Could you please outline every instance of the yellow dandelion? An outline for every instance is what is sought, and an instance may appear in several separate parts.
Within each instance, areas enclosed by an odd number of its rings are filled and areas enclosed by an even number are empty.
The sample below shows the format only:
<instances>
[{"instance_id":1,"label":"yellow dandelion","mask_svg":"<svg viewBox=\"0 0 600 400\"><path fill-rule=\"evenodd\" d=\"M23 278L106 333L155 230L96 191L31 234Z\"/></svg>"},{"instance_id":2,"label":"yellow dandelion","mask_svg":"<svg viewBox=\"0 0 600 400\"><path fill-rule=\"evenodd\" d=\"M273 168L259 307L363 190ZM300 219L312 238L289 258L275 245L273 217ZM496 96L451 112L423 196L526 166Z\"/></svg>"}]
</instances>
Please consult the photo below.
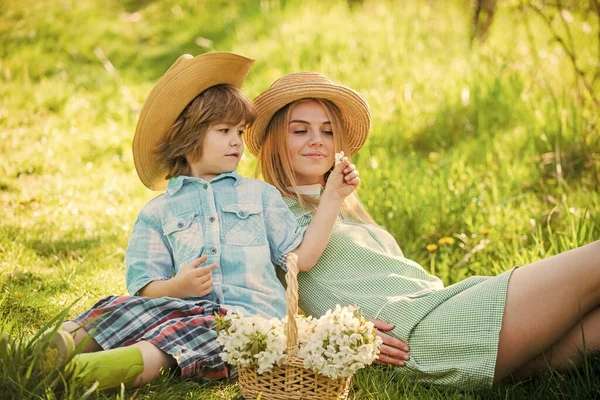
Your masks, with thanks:
<instances>
[{"instance_id":1,"label":"yellow dandelion","mask_svg":"<svg viewBox=\"0 0 600 400\"><path fill-rule=\"evenodd\" d=\"M552 178L550 178L546 180L546 183L549 185L556 185L557 182L556 179Z\"/></svg>"},{"instance_id":2,"label":"yellow dandelion","mask_svg":"<svg viewBox=\"0 0 600 400\"><path fill-rule=\"evenodd\" d=\"M432 243L433 244L428 244L426 247L426 248L429 252L433 252L437 250L438 246L437 245Z\"/></svg>"},{"instance_id":3,"label":"yellow dandelion","mask_svg":"<svg viewBox=\"0 0 600 400\"><path fill-rule=\"evenodd\" d=\"M482 227L479 231L483 234L486 235L492 232L493 231L489 228Z\"/></svg>"},{"instance_id":4,"label":"yellow dandelion","mask_svg":"<svg viewBox=\"0 0 600 400\"><path fill-rule=\"evenodd\" d=\"M433 163L438 161L439 157L439 153L435 152L430 152L428 155L428 160Z\"/></svg>"},{"instance_id":5,"label":"yellow dandelion","mask_svg":"<svg viewBox=\"0 0 600 400\"><path fill-rule=\"evenodd\" d=\"M455 241L453 238L449 237L443 237L439 239L438 242L441 245L451 245L455 243Z\"/></svg>"},{"instance_id":6,"label":"yellow dandelion","mask_svg":"<svg viewBox=\"0 0 600 400\"><path fill-rule=\"evenodd\" d=\"M24 293L20 291L16 291L15 293L14 291L14 297L17 298L22 298L24 295Z\"/></svg>"}]
</instances>

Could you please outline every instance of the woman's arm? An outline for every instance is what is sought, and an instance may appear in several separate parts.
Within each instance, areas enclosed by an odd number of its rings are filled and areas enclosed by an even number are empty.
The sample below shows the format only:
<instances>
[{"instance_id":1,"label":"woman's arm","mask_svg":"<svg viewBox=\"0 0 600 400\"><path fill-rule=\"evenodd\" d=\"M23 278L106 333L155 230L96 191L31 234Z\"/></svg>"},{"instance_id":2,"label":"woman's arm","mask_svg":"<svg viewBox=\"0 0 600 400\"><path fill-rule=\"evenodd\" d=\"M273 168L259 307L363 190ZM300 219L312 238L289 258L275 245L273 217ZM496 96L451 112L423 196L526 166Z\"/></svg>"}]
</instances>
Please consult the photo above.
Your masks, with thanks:
<instances>
[{"instance_id":1,"label":"woman's arm","mask_svg":"<svg viewBox=\"0 0 600 400\"><path fill-rule=\"evenodd\" d=\"M317 210L305 232L303 241L294 252L298 257L298 267L299 271L309 271L315 265L322 254L330 238L333 227L345 198L353 192L360 185L360 178L358 178L358 172L353 164L350 164L347 158L343 158L341 162L334 168L329 177Z\"/></svg>"}]
</instances>

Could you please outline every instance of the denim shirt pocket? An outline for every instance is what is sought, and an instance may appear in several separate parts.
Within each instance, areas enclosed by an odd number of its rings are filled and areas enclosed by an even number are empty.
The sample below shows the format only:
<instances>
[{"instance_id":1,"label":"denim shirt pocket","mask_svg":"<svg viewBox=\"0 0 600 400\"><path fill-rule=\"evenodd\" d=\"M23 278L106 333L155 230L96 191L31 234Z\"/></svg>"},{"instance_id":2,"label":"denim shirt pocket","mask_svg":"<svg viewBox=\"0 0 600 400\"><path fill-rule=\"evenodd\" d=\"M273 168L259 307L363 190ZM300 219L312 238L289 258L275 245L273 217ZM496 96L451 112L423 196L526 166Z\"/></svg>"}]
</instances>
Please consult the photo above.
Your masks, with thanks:
<instances>
[{"instance_id":1,"label":"denim shirt pocket","mask_svg":"<svg viewBox=\"0 0 600 400\"><path fill-rule=\"evenodd\" d=\"M262 206L257 204L229 204L227 205L222 205L221 209L223 213L222 220L222 225L226 244L230 245L243 246L260 246L266 244L266 238L264 225L264 221L262 215Z\"/></svg>"},{"instance_id":2,"label":"denim shirt pocket","mask_svg":"<svg viewBox=\"0 0 600 400\"><path fill-rule=\"evenodd\" d=\"M203 244L203 231L196 212L192 212L174 217L167 221L163 226L163 232L167 239L173 251L173 257L177 266L183 262L200 254Z\"/></svg>"}]
</instances>

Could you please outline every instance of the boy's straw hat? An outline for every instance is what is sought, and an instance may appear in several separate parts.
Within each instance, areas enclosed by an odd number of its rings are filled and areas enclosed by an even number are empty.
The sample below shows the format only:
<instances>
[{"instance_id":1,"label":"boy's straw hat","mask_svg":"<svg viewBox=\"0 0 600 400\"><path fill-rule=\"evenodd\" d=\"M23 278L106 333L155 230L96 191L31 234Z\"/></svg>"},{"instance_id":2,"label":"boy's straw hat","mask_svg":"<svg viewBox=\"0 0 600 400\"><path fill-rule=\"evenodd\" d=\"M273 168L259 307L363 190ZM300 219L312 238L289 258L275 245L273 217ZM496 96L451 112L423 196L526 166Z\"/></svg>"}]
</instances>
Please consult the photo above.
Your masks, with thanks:
<instances>
[{"instance_id":1,"label":"boy's straw hat","mask_svg":"<svg viewBox=\"0 0 600 400\"><path fill-rule=\"evenodd\" d=\"M265 136L267 126L276 112L288 104L294 101L307 98L315 98L326 99L334 103L340 109L351 154L355 154L364 143L368 135L370 127L370 110L366 101L359 93L348 87L334 83L328 78L323 75L312 72L301 72L287 75L274 82L270 88L254 99L257 116L256 120L244 135L246 145L254 155L258 155Z\"/></svg>"},{"instance_id":2,"label":"boy's straw hat","mask_svg":"<svg viewBox=\"0 0 600 400\"><path fill-rule=\"evenodd\" d=\"M240 89L254 61L254 60L240 55L228 52L211 52L194 57L188 54L181 55L159 80L147 97L141 111L133 140L133 154L135 167L142 182L149 188L153 190L164 190L167 185L166 177L167 172L155 158L154 151L159 141L163 138L185 108L195 97L208 88L220 84L227 84Z\"/></svg>"}]
</instances>

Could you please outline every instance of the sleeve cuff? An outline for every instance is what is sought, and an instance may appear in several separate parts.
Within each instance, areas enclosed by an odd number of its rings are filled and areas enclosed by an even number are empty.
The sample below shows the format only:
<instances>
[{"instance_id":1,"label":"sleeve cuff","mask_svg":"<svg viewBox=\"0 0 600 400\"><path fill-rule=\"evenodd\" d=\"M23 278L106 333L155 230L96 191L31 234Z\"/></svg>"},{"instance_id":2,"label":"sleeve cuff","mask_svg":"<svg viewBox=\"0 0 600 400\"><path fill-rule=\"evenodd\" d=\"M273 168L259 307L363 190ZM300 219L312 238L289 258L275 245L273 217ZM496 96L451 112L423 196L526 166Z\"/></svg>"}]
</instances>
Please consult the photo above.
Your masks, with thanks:
<instances>
[{"instance_id":1,"label":"sleeve cuff","mask_svg":"<svg viewBox=\"0 0 600 400\"><path fill-rule=\"evenodd\" d=\"M146 286L150 283L156 281L165 281L169 279L167 278L160 278L156 277L154 278L149 278L137 280L137 281L129 285L128 286L128 291L131 296L140 296L140 291Z\"/></svg>"},{"instance_id":2,"label":"sleeve cuff","mask_svg":"<svg viewBox=\"0 0 600 400\"><path fill-rule=\"evenodd\" d=\"M294 241L286 251L277 259L275 264L279 266L282 270L288 272L286 267L288 255L289 253L294 251L302 243L305 231L307 227L298 227L298 233Z\"/></svg>"}]
</instances>

